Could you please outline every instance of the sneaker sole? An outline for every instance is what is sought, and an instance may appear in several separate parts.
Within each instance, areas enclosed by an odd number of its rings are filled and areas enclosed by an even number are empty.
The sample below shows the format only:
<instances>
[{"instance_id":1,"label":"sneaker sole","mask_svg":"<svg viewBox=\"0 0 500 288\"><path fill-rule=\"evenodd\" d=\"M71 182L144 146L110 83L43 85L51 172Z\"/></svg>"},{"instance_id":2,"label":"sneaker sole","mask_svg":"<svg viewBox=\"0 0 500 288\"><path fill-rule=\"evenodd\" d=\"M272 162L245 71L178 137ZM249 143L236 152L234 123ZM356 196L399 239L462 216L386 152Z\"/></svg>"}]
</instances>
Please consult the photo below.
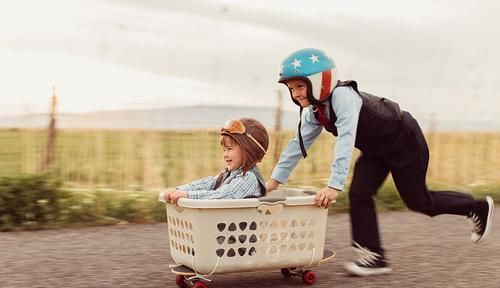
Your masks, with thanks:
<instances>
[{"instance_id":1,"label":"sneaker sole","mask_svg":"<svg viewBox=\"0 0 500 288\"><path fill-rule=\"evenodd\" d=\"M358 266L352 262L349 262L344 264L344 269L347 273L348 274L352 276L375 276L387 274L391 272L393 271L390 267L378 268L372 268L368 269L366 268L362 268Z\"/></svg>"},{"instance_id":2,"label":"sneaker sole","mask_svg":"<svg viewBox=\"0 0 500 288\"><path fill-rule=\"evenodd\" d=\"M493 197L487 196L486 199L489 208L488 213L487 221L484 233L483 234L476 242L477 243L481 242L482 240L486 239L491 229L492 223L493 214L494 206L494 202L492 198Z\"/></svg>"}]
</instances>

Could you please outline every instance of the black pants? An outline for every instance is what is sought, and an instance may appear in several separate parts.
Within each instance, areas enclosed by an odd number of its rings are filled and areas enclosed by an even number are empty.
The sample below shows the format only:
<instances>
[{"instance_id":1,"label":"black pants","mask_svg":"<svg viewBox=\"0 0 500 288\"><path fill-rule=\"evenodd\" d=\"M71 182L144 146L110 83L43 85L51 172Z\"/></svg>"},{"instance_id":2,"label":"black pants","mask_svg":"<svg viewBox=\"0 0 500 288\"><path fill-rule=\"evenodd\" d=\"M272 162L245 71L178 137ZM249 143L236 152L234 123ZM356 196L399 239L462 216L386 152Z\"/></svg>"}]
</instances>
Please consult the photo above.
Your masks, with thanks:
<instances>
[{"instance_id":1,"label":"black pants","mask_svg":"<svg viewBox=\"0 0 500 288\"><path fill-rule=\"evenodd\" d=\"M383 252L379 236L377 217L373 197L387 176L391 171L398 192L409 209L431 216L446 214L467 215L474 206L476 202L471 195L452 191L429 191L426 186L426 175L428 166L429 154L428 147L423 134L416 120L408 112L403 112L403 116L398 134L387 155L379 157L363 153L356 162L352 183L349 193L351 225L353 241L374 251Z\"/></svg>"}]
</instances>

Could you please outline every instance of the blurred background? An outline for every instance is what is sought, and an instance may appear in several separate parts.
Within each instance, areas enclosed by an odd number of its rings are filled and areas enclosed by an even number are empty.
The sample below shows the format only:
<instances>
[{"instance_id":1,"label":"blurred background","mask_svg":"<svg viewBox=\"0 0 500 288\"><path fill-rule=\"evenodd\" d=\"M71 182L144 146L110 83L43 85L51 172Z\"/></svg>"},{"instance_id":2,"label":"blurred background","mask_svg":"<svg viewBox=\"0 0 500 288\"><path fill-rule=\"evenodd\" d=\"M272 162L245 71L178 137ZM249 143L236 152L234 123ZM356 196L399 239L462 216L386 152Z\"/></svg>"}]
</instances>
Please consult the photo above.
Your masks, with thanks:
<instances>
[{"instance_id":1,"label":"blurred background","mask_svg":"<svg viewBox=\"0 0 500 288\"><path fill-rule=\"evenodd\" d=\"M500 40L498 14L500 6L496 1L405 1L385 0L376 2L364 0L348 1L239 1L217 0L213 1L149 0L144 1L110 0L44 0L1 1L0 18L0 75L2 80L1 115L46 113L52 85L56 85L59 97L58 113L77 113L116 110L138 110L194 106L232 105L275 108L277 90L282 88L276 83L280 61L288 54L303 47L318 47L327 51L337 63L341 79L355 79L364 90L396 100L401 106L427 122L434 116L439 128L486 130L500 127L495 115L500 113L500 104L495 92L498 75ZM60 126L114 127L103 116L103 120L85 125L61 121ZM193 118L203 127L218 127L220 123ZM162 128L185 127L180 123L157 124ZM295 106L289 101L284 101L283 108L295 111ZM134 124L140 128L154 128L153 124Z\"/></svg>"},{"instance_id":2,"label":"blurred background","mask_svg":"<svg viewBox=\"0 0 500 288\"><path fill-rule=\"evenodd\" d=\"M469 1L434 0L409 1L383 0L329 1L157 0L134 1L130 0L19 0L0 2L0 176L36 175L47 172L61 180L63 187L77 191L111 190L116 191L156 191L166 186L174 186L208 175L215 175L224 168L218 143L218 131L227 119L246 116L261 119L271 134L270 151L261 166L265 178L269 177L279 152L292 136L298 120L298 109L289 99L288 91L276 82L281 59L293 51L307 46L326 50L336 62L341 80L357 80L361 90L396 101L417 118L426 134L431 152L428 180L431 186L459 187L468 191L490 191L500 186L500 101L496 86L500 77L497 71L500 64L499 2L491 0ZM325 132L314 146L307 161L302 161L291 177L289 186L322 187L329 177L334 139Z\"/></svg>"}]
</instances>

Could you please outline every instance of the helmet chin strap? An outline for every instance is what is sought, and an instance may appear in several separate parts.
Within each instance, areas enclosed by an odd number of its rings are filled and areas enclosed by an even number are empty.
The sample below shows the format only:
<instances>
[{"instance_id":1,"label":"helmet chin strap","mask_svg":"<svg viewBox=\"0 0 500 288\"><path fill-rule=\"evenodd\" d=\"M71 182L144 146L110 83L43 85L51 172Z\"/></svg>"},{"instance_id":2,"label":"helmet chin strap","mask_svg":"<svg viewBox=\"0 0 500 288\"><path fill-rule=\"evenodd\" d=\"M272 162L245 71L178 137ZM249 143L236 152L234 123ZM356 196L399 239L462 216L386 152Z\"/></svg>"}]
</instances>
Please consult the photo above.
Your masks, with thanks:
<instances>
[{"instance_id":1,"label":"helmet chin strap","mask_svg":"<svg viewBox=\"0 0 500 288\"><path fill-rule=\"evenodd\" d=\"M302 114L303 108L304 107L300 106L299 118L298 131L299 141L301 152L303 156L303 158L305 158L307 157L307 153L304 145L301 133L301 126Z\"/></svg>"},{"instance_id":2,"label":"helmet chin strap","mask_svg":"<svg viewBox=\"0 0 500 288\"><path fill-rule=\"evenodd\" d=\"M306 83L307 83L308 90L307 91L307 98L311 105L318 105L320 103L319 100L314 97L313 92L313 87L311 82L310 79L307 79Z\"/></svg>"}]
</instances>

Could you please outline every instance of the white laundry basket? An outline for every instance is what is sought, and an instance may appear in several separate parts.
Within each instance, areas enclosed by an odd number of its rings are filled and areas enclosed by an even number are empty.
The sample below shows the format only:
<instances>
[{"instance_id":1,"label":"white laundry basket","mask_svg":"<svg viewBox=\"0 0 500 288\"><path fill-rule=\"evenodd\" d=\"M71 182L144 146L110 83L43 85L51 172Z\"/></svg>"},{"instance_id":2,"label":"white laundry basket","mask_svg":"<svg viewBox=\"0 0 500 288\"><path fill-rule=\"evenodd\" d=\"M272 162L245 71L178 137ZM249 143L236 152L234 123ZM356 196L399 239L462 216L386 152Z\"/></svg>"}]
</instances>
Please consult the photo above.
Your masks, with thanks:
<instances>
[{"instance_id":1,"label":"white laundry basket","mask_svg":"<svg viewBox=\"0 0 500 288\"><path fill-rule=\"evenodd\" d=\"M314 204L314 197L310 192L293 189L273 191L271 196L254 199L197 200L181 198L178 206L168 203L166 205L171 256L177 264L182 264L201 274L223 273L278 268L313 266L318 264L323 255L327 217L327 209L317 208Z\"/></svg>"}]
</instances>

